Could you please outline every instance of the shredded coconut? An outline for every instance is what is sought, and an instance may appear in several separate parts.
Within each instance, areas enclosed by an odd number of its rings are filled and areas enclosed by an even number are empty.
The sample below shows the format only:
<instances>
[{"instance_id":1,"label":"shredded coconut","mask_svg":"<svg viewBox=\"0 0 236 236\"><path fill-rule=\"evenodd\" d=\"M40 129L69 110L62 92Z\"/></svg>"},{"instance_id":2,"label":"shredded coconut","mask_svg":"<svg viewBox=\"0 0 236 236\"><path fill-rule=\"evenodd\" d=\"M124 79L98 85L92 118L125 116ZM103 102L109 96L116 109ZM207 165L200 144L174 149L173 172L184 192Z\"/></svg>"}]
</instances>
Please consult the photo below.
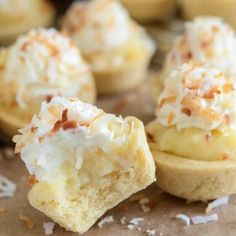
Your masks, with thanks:
<instances>
[{"instance_id":1,"label":"shredded coconut","mask_svg":"<svg viewBox=\"0 0 236 236\"><path fill-rule=\"evenodd\" d=\"M0 175L0 198L9 197L13 197L17 187L16 187L15 183L14 183L6 178L7 177L4 177Z\"/></svg>"},{"instance_id":2,"label":"shredded coconut","mask_svg":"<svg viewBox=\"0 0 236 236\"><path fill-rule=\"evenodd\" d=\"M107 216L101 220L98 224L98 227L101 228L102 228L105 223L109 223L114 222L113 216Z\"/></svg>"},{"instance_id":3,"label":"shredded coconut","mask_svg":"<svg viewBox=\"0 0 236 236\"><path fill-rule=\"evenodd\" d=\"M219 198L208 204L208 207L206 209L206 213L208 213L213 209L222 205L223 205L227 204L229 200L229 196L224 196L226 197Z\"/></svg>"},{"instance_id":4,"label":"shredded coconut","mask_svg":"<svg viewBox=\"0 0 236 236\"><path fill-rule=\"evenodd\" d=\"M51 222L44 222L43 225L43 227L45 231L45 235L52 235L53 234L53 230L55 225L55 223Z\"/></svg>"},{"instance_id":5,"label":"shredded coconut","mask_svg":"<svg viewBox=\"0 0 236 236\"><path fill-rule=\"evenodd\" d=\"M30 229L33 229L34 228L34 224L30 218L28 217L23 215L19 215L19 219L24 222L26 226Z\"/></svg>"},{"instance_id":6,"label":"shredded coconut","mask_svg":"<svg viewBox=\"0 0 236 236\"><path fill-rule=\"evenodd\" d=\"M152 236L156 235L156 229L150 230L149 228L146 232L148 236Z\"/></svg>"},{"instance_id":7,"label":"shredded coconut","mask_svg":"<svg viewBox=\"0 0 236 236\"><path fill-rule=\"evenodd\" d=\"M186 216L188 215L182 214L178 214L177 213L176 218L181 220L185 222L188 227L190 224L190 217Z\"/></svg>"},{"instance_id":8,"label":"shredded coconut","mask_svg":"<svg viewBox=\"0 0 236 236\"><path fill-rule=\"evenodd\" d=\"M141 222L144 221L144 218L134 218L128 223L130 224L137 225Z\"/></svg>"},{"instance_id":9,"label":"shredded coconut","mask_svg":"<svg viewBox=\"0 0 236 236\"><path fill-rule=\"evenodd\" d=\"M217 221L218 219L218 215L216 214L211 214L213 215L208 215L198 216L192 217L191 220L193 223L194 224L203 224L213 221Z\"/></svg>"},{"instance_id":10,"label":"shredded coconut","mask_svg":"<svg viewBox=\"0 0 236 236\"><path fill-rule=\"evenodd\" d=\"M126 217L122 217L120 220L121 224L124 225L126 221Z\"/></svg>"},{"instance_id":11,"label":"shredded coconut","mask_svg":"<svg viewBox=\"0 0 236 236\"><path fill-rule=\"evenodd\" d=\"M194 127L210 131L214 129L223 130L227 128L235 128L234 116L236 112L236 107L233 101L235 101L236 97L235 87L234 83L228 81L226 76L214 69L208 69L201 65L197 65L193 63L187 63L172 72L170 76L166 79L164 88L158 100L158 104L156 114L160 123L165 126L169 126L176 125L177 129L181 129Z\"/></svg>"}]
</instances>

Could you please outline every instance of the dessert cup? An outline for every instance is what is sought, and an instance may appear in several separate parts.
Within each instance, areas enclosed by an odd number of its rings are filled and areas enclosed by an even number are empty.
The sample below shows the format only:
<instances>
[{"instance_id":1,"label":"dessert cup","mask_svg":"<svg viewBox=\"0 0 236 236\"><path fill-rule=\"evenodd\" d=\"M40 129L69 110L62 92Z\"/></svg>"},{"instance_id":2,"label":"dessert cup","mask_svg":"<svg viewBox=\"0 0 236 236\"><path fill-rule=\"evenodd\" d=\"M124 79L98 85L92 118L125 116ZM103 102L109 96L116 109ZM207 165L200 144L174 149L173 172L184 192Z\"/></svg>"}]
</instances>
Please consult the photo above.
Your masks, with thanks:
<instances>
[{"instance_id":1,"label":"dessert cup","mask_svg":"<svg viewBox=\"0 0 236 236\"><path fill-rule=\"evenodd\" d=\"M32 187L28 194L28 198L31 205L45 214L67 230L82 233L86 232L107 210L112 208L135 192L145 188L155 180L155 165L148 146L142 122L133 117L122 118L105 112L89 104L83 103L78 100L55 97L49 103L43 102L40 113L33 117L30 124L21 130L21 134L14 137L16 144L15 153L19 153L31 176Z\"/></svg>"},{"instance_id":2,"label":"dessert cup","mask_svg":"<svg viewBox=\"0 0 236 236\"><path fill-rule=\"evenodd\" d=\"M54 96L77 97L86 102L94 103L96 99L96 91L93 78L88 66L82 58L78 49L71 41L70 39L62 35L54 29L39 29L32 31L26 35L19 37L15 43L10 47L2 49L0 55L0 130L5 134L10 137L17 133L18 129L24 127L31 119L34 114L39 111L41 102L46 100L49 101Z\"/></svg>"},{"instance_id":3,"label":"dessert cup","mask_svg":"<svg viewBox=\"0 0 236 236\"><path fill-rule=\"evenodd\" d=\"M127 12L117 0L95 0L85 3L74 3L68 11L62 20L62 31L69 35L76 43L84 56L90 65L96 81L98 93L103 94L122 92L133 88L139 85L146 77L148 66L155 49L155 45L145 31L130 18Z\"/></svg>"},{"instance_id":4,"label":"dessert cup","mask_svg":"<svg viewBox=\"0 0 236 236\"><path fill-rule=\"evenodd\" d=\"M146 131L149 138L150 147L156 163L158 184L162 189L171 194L192 201L203 201L217 198L236 193L235 173L236 167L235 145L236 139L235 112L236 108L235 99L235 85L232 80L216 70L194 64L184 64L176 69L167 79L163 90L158 99L157 111L156 112L157 118L146 126Z\"/></svg>"}]
</instances>

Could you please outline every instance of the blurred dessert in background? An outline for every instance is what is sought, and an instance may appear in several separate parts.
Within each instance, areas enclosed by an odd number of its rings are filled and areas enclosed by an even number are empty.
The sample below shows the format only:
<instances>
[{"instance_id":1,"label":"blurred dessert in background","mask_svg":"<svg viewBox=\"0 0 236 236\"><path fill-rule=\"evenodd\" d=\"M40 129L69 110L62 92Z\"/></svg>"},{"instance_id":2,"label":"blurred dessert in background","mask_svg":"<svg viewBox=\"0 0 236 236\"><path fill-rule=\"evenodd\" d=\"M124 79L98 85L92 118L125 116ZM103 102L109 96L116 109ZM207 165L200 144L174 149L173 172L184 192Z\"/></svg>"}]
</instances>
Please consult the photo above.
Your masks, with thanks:
<instances>
[{"instance_id":1,"label":"blurred dessert in background","mask_svg":"<svg viewBox=\"0 0 236 236\"><path fill-rule=\"evenodd\" d=\"M39 111L41 102L45 100L49 100L54 96L77 97L86 102L94 103L96 98L96 93L94 81L88 66L84 61L77 47L73 44L69 38L52 29L39 29L31 31L27 34L18 38L14 44L8 48L2 48L0 55L0 130L9 136L16 134L18 129L26 125L35 113Z\"/></svg>"},{"instance_id":2,"label":"blurred dessert in background","mask_svg":"<svg viewBox=\"0 0 236 236\"><path fill-rule=\"evenodd\" d=\"M164 21L169 19L174 16L174 15L176 8L176 0L121 0L121 1L128 10L131 16L132 17L138 21L145 23L156 21Z\"/></svg>"},{"instance_id":3,"label":"blurred dessert in background","mask_svg":"<svg viewBox=\"0 0 236 236\"><path fill-rule=\"evenodd\" d=\"M193 61L198 64L204 63L204 66L211 68L215 68L228 76L236 77L236 38L235 31L227 24L220 18L214 17L198 17L191 22L187 22L185 25L185 29L184 33L175 40L170 50L167 54L164 64L163 68L157 76L154 81L154 86L152 83L152 89L155 96L160 93L164 85L165 80L174 69L186 62Z\"/></svg>"},{"instance_id":4,"label":"blurred dessert in background","mask_svg":"<svg viewBox=\"0 0 236 236\"><path fill-rule=\"evenodd\" d=\"M0 0L0 45L7 45L11 43L16 39L18 35L28 32L32 28L43 26L43 27L50 26L53 22L55 14L55 10L49 1L43 0Z\"/></svg>"},{"instance_id":5,"label":"blurred dessert in background","mask_svg":"<svg viewBox=\"0 0 236 236\"><path fill-rule=\"evenodd\" d=\"M236 0L178 0L181 8L183 16L187 19L192 19L197 16L202 15L208 16L209 15L222 17L223 18L228 22L235 28L236 26L236 17L235 12L236 4Z\"/></svg>"},{"instance_id":6,"label":"blurred dessert in background","mask_svg":"<svg viewBox=\"0 0 236 236\"><path fill-rule=\"evenodd\" d=\"M92 0L92 1L80 3L76 2L71 6L62 20L62 31L69 35L76 43L84 56L90 64L95 77L98 93L108 93L121 92L135 87L146 78L147 69L151 58L155 51L155 45L143 28L136 24L130 17L126 9L116 0Z\"/></svg>"}]
</instances>

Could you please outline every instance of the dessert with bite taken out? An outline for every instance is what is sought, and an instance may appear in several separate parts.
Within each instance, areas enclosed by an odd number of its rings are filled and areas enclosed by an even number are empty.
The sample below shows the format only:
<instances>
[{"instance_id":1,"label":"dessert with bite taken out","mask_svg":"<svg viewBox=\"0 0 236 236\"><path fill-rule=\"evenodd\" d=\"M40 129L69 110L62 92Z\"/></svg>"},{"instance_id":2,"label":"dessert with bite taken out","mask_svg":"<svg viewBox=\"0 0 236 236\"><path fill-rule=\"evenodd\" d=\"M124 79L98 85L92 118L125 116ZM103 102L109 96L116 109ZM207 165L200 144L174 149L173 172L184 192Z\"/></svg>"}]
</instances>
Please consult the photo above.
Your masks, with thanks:
<instances>
[{"instance_id":1,"label":"dessert with bite taken out","mask_svg":"<svg viewBox=\"0 0 236 236\"><path fill-rule=\"evenodd\" d=\"M108 114L92 105L84 103L76 99L69 99L54 97L49 103L43 102L41 110L24 129L20 130L21 134L14 137L16 145L15 152L20 154L31 176L32 189L29 191L28 198L31 205L45 214L66 229L84 234L108 209L112 208L132 194L145 188L155 181L155 166L146 138L142 121L132 117L123 118Z\"/></svg>"}]
</instances>

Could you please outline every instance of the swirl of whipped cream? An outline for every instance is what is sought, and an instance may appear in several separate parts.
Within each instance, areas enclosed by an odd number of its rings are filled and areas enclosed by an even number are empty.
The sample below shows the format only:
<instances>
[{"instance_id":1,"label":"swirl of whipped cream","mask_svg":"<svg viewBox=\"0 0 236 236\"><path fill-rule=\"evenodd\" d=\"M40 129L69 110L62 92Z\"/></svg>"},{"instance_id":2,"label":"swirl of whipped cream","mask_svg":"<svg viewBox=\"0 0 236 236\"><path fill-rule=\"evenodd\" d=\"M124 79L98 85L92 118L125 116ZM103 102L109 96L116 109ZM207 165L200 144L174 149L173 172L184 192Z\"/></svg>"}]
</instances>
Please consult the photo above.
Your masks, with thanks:
<instances>
[{"instance_id":1,"label":"swirl of whipped cream","mask_svg":"<svg viewBox=\"0 0 236 236\"><path fill-rule=\"evenodd\" d=\"M54 97L49 103L43 102L39 113L33 117L30 124L24 128L20 130L21 135L16 135L13 140L16 142L16 147L15 151L21 153L21 157L25 163L28 170L31 175L35 175L36 179L40 181L52 181L56 171L65 161L71 163L79 170L81 167L83 159L82 156L84 151L94 149L101 149L105 154L109 151L114 143L119 144L126 142L127 135L121 132L121 135L114 135L114 131L110 128L110 124L113 123L120 126L121 131L129 125L124 119L111 114L107 114L102 110L94 106L82 102L77 99L67 99L60 97ZM55 151L58 153L57 158L51 158L55 155ZM56 146L58 150L54 150Z\"/></svg>"},{"instance_id":2,"label":"swirl of whipped cream","mask_svg":"<svg viewBox=\"0 0 236 236\"><path fill-rule=\"evenodd\" d=\"M175 40L174 44L171 49L167 56L164 69L167 74L180 65L191 60L197 63L205 63L205 66L212 68L215 68L221 72L227 75L236 75L236 36L234 30L230 26L223 22L220 18L214 17L197 17L193 22L185 23L185 32L179 37Z\"/></svg>"},{"instance_id":3,"label":"swirl of whipped cream","mask_svg":"<svg viewBox=\"0 0 236 236\"><path fill-rule=\"evenodd\" d=\"M21 108L24 109L30 104L32 100L39 100L39 104L41 103L42 99L48 96L54 96L58 95L66 97L78 97L84 86L93 81L88 65L84 62L78 49L69 39L53 29L39 29L30 31L27 35L19 37L15 43L10 47L1 51L0 58L4 58L0 62L0 67L4 69L1 72L2 87L4 91L0 91L0 96L2 94L3 99L7 99L13 97ZM4 97L4 93L8 92L7 96Z\"/></svg>"},{"instance_id":4,"label":"swirl of whipped cream","mask_svg":"<svg viewBox=\"0 0 236 236\"><path fill-rule=\"evenodd\" d=\"M116 0L95 0L85 3L74 3L68 11L65 16L63 22L63 31L67 32L77 42L83 53L89 53L97 51L110 50L121 47L122 45L126 43L129 38L131 33L130 18L126 9Z\"/></svg>"},{"instance_id":5,"label":"swirl of whipped cream","mask_svg":"<svg viewBox=\"0 0 236 236\"><path fill-rule=\"evenodd\" d=\"M167 126L175 125L179 129L194 127L206 130L211 130L215 129L222 130L227 127L236 128L235 123L235 115L236 107L234 102L236 98L236 94L234 86L223 74L214 69L205 68L201 66L190 64L184 64L170 74L170 76L166 79L164 89L159 98L156 113L158 120L162 125Z\"/></svg>"}]
</instances>

